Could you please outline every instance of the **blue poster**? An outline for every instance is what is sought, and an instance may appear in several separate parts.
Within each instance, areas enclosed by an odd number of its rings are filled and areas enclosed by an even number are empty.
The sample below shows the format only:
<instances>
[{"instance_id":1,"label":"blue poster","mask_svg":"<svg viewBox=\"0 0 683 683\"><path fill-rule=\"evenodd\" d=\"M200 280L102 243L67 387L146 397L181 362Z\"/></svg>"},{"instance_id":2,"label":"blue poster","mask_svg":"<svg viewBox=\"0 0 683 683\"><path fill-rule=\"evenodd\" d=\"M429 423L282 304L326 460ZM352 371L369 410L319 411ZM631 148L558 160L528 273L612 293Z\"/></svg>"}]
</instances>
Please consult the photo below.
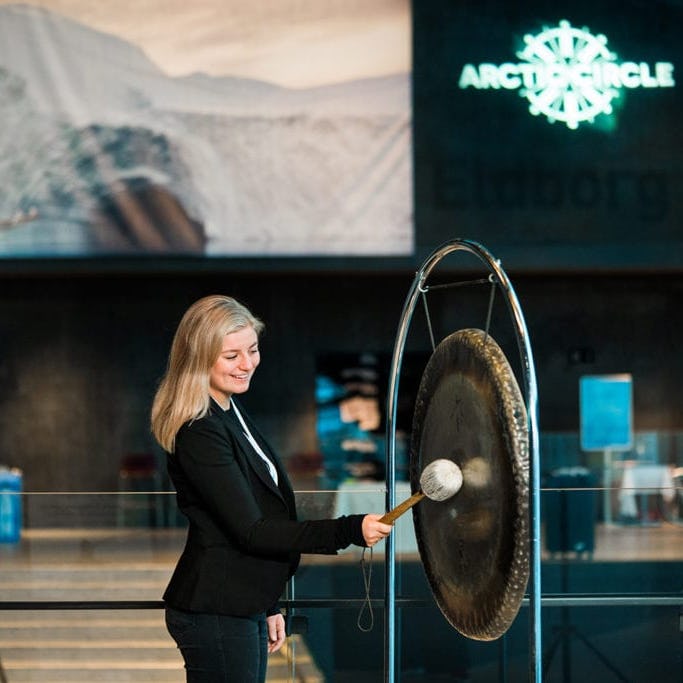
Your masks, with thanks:
<instances>
[{"instance_id":1,"label":"blue poster","mask_svg":"<svg viewBox=\"0 0 683 683\"><path fill-rule=\"evenodd\" d=\"M633 441L632 378L631 374L613 374L615 375L585 376L580 379L580 404L581 448L585 451L612 450L631 450Z\"/></svg>"}]
</instances>

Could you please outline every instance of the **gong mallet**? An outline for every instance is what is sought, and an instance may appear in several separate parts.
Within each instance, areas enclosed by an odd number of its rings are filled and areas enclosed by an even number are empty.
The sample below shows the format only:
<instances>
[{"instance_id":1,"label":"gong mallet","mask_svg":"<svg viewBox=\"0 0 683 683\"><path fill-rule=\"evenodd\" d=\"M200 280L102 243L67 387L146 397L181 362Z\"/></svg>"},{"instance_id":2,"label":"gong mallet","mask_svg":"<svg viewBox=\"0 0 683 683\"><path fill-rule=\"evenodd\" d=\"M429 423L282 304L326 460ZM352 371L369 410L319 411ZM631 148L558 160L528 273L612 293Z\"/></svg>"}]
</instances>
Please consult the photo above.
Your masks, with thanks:
<instances>
[{"instance_id":1,"label":"gong mallet","mask_svg":"<svg viewBox=\"0 0 683 683\"><path fill-rule=\"evenodd\" d=\"M434 501L440 502L449 499L459 491L463 482L462 472L458 465L447 459L436 459L425 467L420 477L420 490L381 517L379 521L386 524L393 524L395 520L419 502L426 497Z\"/></svg>"}]
</instances>

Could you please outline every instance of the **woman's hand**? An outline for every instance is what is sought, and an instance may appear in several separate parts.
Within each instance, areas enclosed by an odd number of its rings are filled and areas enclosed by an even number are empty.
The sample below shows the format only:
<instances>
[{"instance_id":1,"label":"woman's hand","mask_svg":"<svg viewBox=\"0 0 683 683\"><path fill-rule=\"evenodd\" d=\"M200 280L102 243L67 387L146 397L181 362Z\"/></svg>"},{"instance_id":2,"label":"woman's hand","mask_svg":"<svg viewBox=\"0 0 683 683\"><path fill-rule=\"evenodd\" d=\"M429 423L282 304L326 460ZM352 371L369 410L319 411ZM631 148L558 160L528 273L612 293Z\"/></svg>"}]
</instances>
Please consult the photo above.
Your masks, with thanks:
<instances>
[{"instance_id":1,"label":"woman's hand","mask_svg":"<svg viewBox=\"0 0 683 683\"><path fill-rule=\"evenodd\" d=\"M362 531L365 542L369 548L371 547L384 538L390 533L393 527L391 525L382 523L378 520L384 515L376 514L367 514L362 521Z\"/></svg>"},{"instance_id":2,"label":"woman's hand","mask_svg":"<svg viewBox=\"0 0 683 683\"><path fill-rule=\"evenodd\" d=\"M273 653L279 650L284 643L286 635L285 632L285 621L283 615L279 613L266 618L268 634L268 653Z\"/></svg>"}]
</instances>

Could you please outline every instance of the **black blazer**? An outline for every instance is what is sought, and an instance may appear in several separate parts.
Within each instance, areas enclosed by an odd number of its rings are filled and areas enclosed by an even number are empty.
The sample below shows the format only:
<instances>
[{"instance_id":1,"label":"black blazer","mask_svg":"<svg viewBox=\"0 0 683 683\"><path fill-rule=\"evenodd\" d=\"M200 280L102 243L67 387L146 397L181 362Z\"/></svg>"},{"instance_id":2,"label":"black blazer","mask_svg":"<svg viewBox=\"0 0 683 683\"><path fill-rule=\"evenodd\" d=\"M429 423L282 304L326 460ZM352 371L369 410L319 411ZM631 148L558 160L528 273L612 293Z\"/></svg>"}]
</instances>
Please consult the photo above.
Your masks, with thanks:
<instances>
[{"instance_id":1,"label":"black blazer","mask_svg":"<svg viewBox=\"0 0 683 683\"><path fill-rule=\"evenodd\" d=\"M167 605L186 611L244 616L265 612L271 615L288 579L296 571L301 553L333 554L352 543L364 546L361 527L362 514L330 520L297 521L294 493L285 471L276 455L238 404L238 408L254 437L278 470L279 485L275 484L265 464L248 441L235 417L212 400L209 415L186 424L177 433L174 453L167 454L168 472L176 488L178 505L189 521L186 545L163 597Z\"/></svg>"}]
</instances>

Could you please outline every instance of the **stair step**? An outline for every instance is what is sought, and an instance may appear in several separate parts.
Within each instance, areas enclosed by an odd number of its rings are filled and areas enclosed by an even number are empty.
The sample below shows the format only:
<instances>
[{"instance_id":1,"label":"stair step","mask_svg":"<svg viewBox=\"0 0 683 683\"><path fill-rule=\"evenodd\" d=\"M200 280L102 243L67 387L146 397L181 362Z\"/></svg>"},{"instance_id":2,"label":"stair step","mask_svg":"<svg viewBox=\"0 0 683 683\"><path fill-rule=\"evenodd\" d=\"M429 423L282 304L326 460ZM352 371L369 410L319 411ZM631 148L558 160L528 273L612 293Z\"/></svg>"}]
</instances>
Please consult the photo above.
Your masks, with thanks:
<instances>
[{"instance_id":1,"label":"stair step","mask_svg":"<svg viewBox=\"0 0 683 683\"><path fill-rule=\"evenodd\" d=\"M119 610L78 610L9 610L0 612L2 627L28 628L38 626L52 626L56 627L67 626L75 627L82 626L102 627L103 626L128 627L164 625L164 609L139 610L135 609Z\"/></svg>"},{"instance_id":2,"label":"stair step","mask_svg":"<svg viewBox=\"0 0 683 683\"><path fill-rule=\"evenodd\" d=\"M127 670L119 670L97 671L76 669L65 671L15 670L8 679L9 683L142 683L185 683L184 671L180 667L177 671L148 669L143 671ZM323 683L323 679L319 677L302 677L297 674L296 678L292 679L288 672L273 672L269 669L266 683Z\"/></svg>"},{"instance_id":3,"label":"stair step","mask_svg":"<svg viewBox=\"0 0 683 683\"><path fill-rule=\"evenodd\" d=\"M159 601L166 586L156 586L147 587L117 586L107 586L106 589L100 588L81 589L77 590L73 588L21 588L10 590L3 587L0 591L0 601L16 602L27 601Z\"/></svg>"},{"instance_id":4,"label":"stair step","mask_svg":"<svg viewBox=\"0 0 683 683\"><path fill-rule=\"evenodd\" d=\"M102 625L97 627L85 624L81 625L43 626L8 626L3 623L0 627L0 654L3 648L12 643L40 640L51 640L56 641L73 640L89 642L106 639L112 642L117 642L130 640L133 630L131 626L120 626ZM171 637L161 623L148 626L140 625L134 626L134 633L136 638L142 641L158 640Z\"/></svg>"},{"instance_id":5,"label":"stair step","mask_svg":"<svg viewBox=\"0 0 683 683\"><path fill-rule=\"evenodd\" d=\"M105 649L109 650L126 648L131 650L144 649L166 649L174 646L170 637L146 639L140 638L138 633L135 633L135 638L131 640L129 631L128 640L120 640L114 641L108 638L84 640L72 638L63 639L55 638L40 639L36 638L26 639L0 639L0 649L5 655L13 649L24 651L33 651L38 650L42 651L55 650L65 651L70 650L82 650Z\"/></svg>"},{"instance_id":6,"label":"stair step","mask_svg":"<svg viewBox=\"0 0 683 683\"><path fill-rule=\"evenodd\" d=\"M43 581L55 579L79 581L84 580L103 583L114 580L125 582L131 580L148 579L165 580L172 572L173 566L146 565L134 566L127 564L116 567L108 563L106 565L98 566L61 565L53 566L42 564L29 570L25 568L11 567L0 567L0 577L5 581L25 581L30 578L37 581Z\"/></svg>"},{"instance_id":7,"label":"stair step","mask_svg":"<svg viewBox=\"0 0 683 683\"><path fill-rule=\"evenodd\" d=\"M123 600L160 600L171 576L172 568L135 570L125 569L83 569L67 567L59 570L43 568L29 571L11 570L0 570L0 601L47 601L72 600L76 601Z\"/></svg>"},{"instance_id":8,"label":"stair step","mask_svg":"<svg viewBox=\"0 0 683 683\"><path fill-rule=\"evenodd\" d=\"M22 670L13 670L7 673L8 683L137 683L143 682L148 683L185 683L185 677L182 667L178 667L177 671L148 669L143 672L132 670L118 670L98 671L95 678L92 670L76 669L68 671L54 671L30 669Z\"/></svg>"},{"instance_id":9,"label":"stair step","mask_svg":"<svg viewBox=\"0 0 683 683\"><path fill-rule=\"evenodd\" d=\"M102 616L102 610L73 609L65 610L14 610L0 611L0 627L32 628L44 626L57 628L62 627L68 627L75 628L79 626L98 628L103 627L142 627L161 626L165 628L164 610L160 608L147 610L128 609L112 610Z\"/></svg>"},{"instance_id":10,"label":"stair step","mask_svg":"<svg viewBox=\"0 0 683 683\"><path fill-rule=\"evenodd\" d=\"M74 683L82 681L94 682L123 681L163 681L167 683L183 683L185 679L182 661L179 654L174 661L127 661L108 657L92 661L76 661L64 658L46 659L29 663L11 658L3 659L4 670L8 681L15 683L26 681L38 681L46 683ZM267 683L292 683L290 665L283 656L271 655L269 661ZM297 663L294 679L299 682L312 683L323 683L323 679L314 667L305 665L301 666Z\"/></svg>"}]
</instances>

